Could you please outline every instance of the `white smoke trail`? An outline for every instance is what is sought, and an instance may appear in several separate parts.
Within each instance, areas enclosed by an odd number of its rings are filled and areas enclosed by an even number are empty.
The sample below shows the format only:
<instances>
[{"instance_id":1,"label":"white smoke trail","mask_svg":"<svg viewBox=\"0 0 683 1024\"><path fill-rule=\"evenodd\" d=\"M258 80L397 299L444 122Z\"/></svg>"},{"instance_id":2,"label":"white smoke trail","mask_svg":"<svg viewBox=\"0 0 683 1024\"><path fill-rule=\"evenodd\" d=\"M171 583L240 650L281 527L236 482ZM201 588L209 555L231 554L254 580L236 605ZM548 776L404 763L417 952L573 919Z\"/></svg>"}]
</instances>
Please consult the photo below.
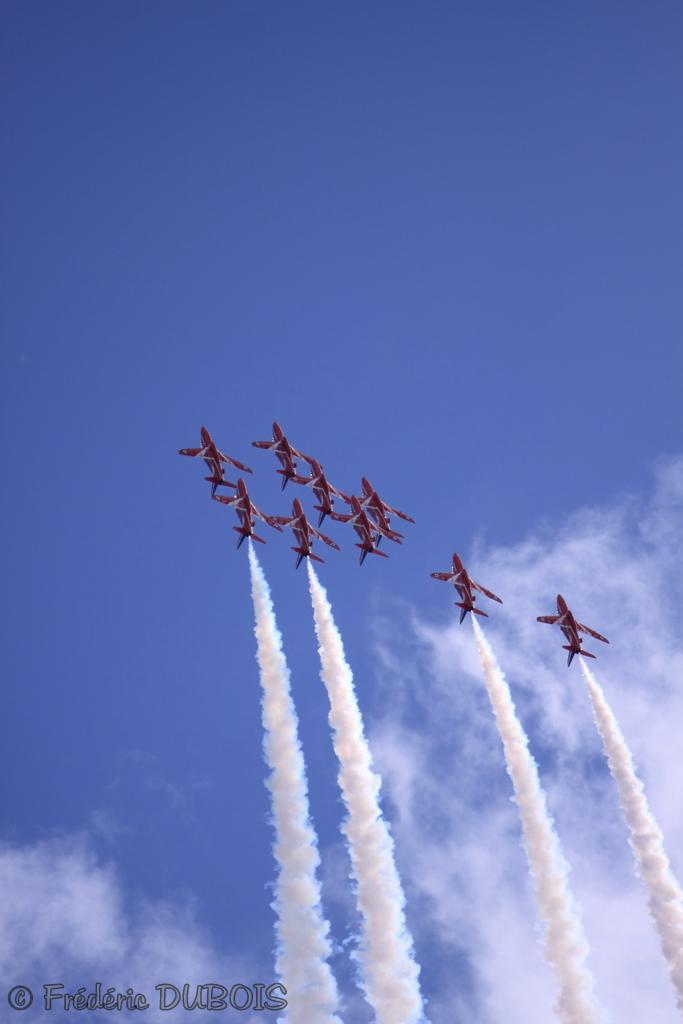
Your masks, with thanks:
<instances>
[{"instance_id":1,"label":"white smoke trail","mask_svg":"<svg viewBox=\"0 0 683 1024\"><path fill-rule=\"evenodd\" d=\"M288 1008L285 1019L291 1024L341 1024L336 1012L338 1004L337 986L326 958L330 955L329 926L322 913L320 887L317 877L319 861L316 836L310 821L304 761L298 737L298 722L290 690L290 679L268 586L255 554L250 546L249 561L256 625L257 653L262 689L262 718L264 729L264 757L271 771L266 784L271 794L273 823L275 830L274 854L279 866L273 907L276 912L276 971L287 991Z\"/></svg>"},{"instance_id":2,"label":"white smoke trail","mask_svg":"<svg viewBox=\"0 0 683 1024\"><path fill-rule=\"evenodd\" d=\"M329 720L333 731L333 744L340 764L339 781L348 815L342 827L347 840L357 889L357 900L362 919L360 959L365 997L375 1012L377 1024L416 1024L424 1019L418 976L419 968L415 961L411 937L406 925L404 911L405 899L394 859L393 842L379 804L380 778L372 769L371 757L354 689L352 672L346 660L341 637L335 625L330 603L309 561L308 575L321 663L321 677L326 687L330 704Z\"/></svg>"},{"instance_id":3,"label":"white smoke trail","mask_svg":"<svg viewBox=\"0 0 683 1024\"><path fill-rule=\"evenodd\" d=\"M545 956L554 971L559 990L555 1011L560 1020L568 1024L588 1024L599 1019L593 996L594 981L586 962L588 946L568 888L568 869L548 812L536 765L528 748L528 741L517 715L506 679L483 632L473 616L472 626L485 678L486 686L504 748L507 771L511 778L520 815L527 858L534 886L538 909L544 925L544 942Z\"/></svg>"},{"instance_id":4,"label":"white smoke trail","mask_svg":"<svg viewBox=\"0 0 683 1024\"><path fill-rule=\"evenodd\" d=\"M678 1008L683 1011L683 893L671 870L668 858L664 850L662 833L649 808L642 784L637 776L631 754L615 717L599 685L583 661L581 666L591 700L594 719L600 735L611 773L616 783L624 819L630 833L629 841L635 858L638 872L647 890L649 908L676 993Z\"/></svg>"}]
</instances>

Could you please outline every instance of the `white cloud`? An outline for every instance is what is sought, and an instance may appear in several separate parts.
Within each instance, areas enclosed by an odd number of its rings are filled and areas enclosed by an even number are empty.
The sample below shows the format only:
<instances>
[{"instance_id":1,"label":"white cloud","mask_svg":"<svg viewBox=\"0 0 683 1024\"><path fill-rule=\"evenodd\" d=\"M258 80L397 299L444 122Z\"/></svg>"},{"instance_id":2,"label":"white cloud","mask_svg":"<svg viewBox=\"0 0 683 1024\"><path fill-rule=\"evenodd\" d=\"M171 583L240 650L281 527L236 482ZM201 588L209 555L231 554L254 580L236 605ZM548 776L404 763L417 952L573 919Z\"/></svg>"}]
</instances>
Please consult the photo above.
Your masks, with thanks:
<instances>
[{"instance_id":1,"label":"white cloud","mask_svg":"<svg viewBox=\"0 0 683 1024\"><path fill-rule=\"evenodd\" d=\"M610 507L582 510L559 525L546 524L514 547L461 551L474 576L503 596L504 606L482 604L492 615L483 623L511 686L521 719L527 728L565 854L573 868L570 881L592 949L590 961L608 1021L646 1020L651 1024L671 1024L678 1019L673 993L634 868L612 781L606 773L581 674L575 664L567 671L559 630L535 622L537 614L553 614L556 593L563 593L580 619L611 638L609 648L596 641L585 645L600 657L592 665L630 743L676 874L683 878L683 817L681 760L678 753L683 712L683 650L680 643L683 597L680 569L683 546L683 459L660 464L653 493L647 501L624 496ZM441 623L426 622L418 611L397 607L377 626L380 678L392 696L383 719L370 733L390 801L401 871L408 891L409 922L423 948L431 948L434 937L456 966L464 955L469 971L456 970L463 1019L511 1024L543 1024L552 1018L553 982L542 956L519 826L469 627L458 627L447 585L434 583L443 588L444 616ZM453 1006L430 1005L433 1024L454 1020ZM409 617L413 631L396 628Z\"/></svg>"},{"instance_id":2,"label":"white cloud","mask_svg":"<svg viewBox=\"0 0 683 1024\"><path fill-rule=\"evenodd\" d=\"M169 1021L188 1019L184 1010L161 1012L155 1008L158 1000L154 985L167 982L181 986L218 982L228 987L238 982L249 984L260 978L266 985L272 981L271 969L258 969L256 964L220 954L198 924L191 904L147 901L131 908L115 868L98 861L83 837L72 837L21 847L6 845L0 847L0 981L5 991L18 984L30 985L35 995L34 1007L20 1015L23 1022L47 1019L42 1007L42 984L62 982L71 993L83 984L90 993L96 980L123 993L130 986L147 996L151 1010L131 1014L104 1012L87 1014L88 1021L122 1020ZM192 1021L217 1019L218 1013L191 1012ZM239 1018L249 1024L265 1015L241 1013ZM55 1019L63 1017L57 1008L52 1010Z\"/></svg>"}]
</instances>

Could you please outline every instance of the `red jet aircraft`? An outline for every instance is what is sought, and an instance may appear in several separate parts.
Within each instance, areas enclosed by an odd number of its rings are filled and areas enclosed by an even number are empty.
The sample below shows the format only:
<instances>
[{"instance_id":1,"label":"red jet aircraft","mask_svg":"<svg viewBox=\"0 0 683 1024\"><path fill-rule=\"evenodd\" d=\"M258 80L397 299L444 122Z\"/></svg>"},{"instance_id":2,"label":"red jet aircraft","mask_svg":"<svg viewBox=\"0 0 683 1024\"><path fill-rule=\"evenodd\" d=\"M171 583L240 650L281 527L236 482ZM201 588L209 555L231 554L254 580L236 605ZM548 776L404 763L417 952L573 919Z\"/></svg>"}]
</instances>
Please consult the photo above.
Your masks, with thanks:
<instances>
[{"instance_id":1,"label":"red jet aircraft","mask_svg":"<svg viewBox=\"0 0 683 1024\"><path fill-rule=\"evenodd\" d=\"M322 563L324 560L312 552L313 537L318 538L331 547L340 550L337 544L310 524L306 518L302 505L298 499L294 499L292 506L292 517L272 517L274 522L282 526L287 526L291 528L295 536L298 546L291 548L298 555L295 568L298 568L304 557L308 557Z\"/></svg>"},{"instance_id":2,"label":"red jet aircraft","mask_svg":"<svg viewBox=\"0 0 683 1024\"><path fill-rule=\"evenodd\" d=\"M214 495L214 500L234 508L240 521L240 526L232 527L240 536L237 547L239 548L246 538L265 543L265 540L255 533L253 519L257 518L281 533L281 528L275 517L268 516L261 512L252 502L243 479L239 478L237 485L237 493L233 496Z\"/></svg>"},{"instance_id":3,"label":"red jet aircraft","mask_svg":"<svg viewBox=\"0 0 683 1024\"><path fill-rule=\"evenodd\" d=\"M178 454L203 458L212 475L204 478L212 484L211 494L213 498L217 487L221 485L233 488L237 487L223 476L222 463L228 464L244 472L252 473L251 468L221 452L213 440L207 428L202 426L200 431L202 446L198 448L187 448L179 450Z\"/></svg>"},{"instance_id":4,"label":"red jet aircraft","mask_svg":"<svg viewBox=\"0 0 683 1024\"><path fill-rule=\"evenodd\" d=\"M367 554L371 553L387 558L387 553L377 550L382 537L386 537L397 543L401 543L402 535L370 519L366 510L362 507L360 499L355 495L348 499L352 510L351 514L347 515L331 512L331 517L337 521L352 524L361 541L355 545L361 550L360 563L362 565Z\"/></svg>"},{"instance_id":5,"label":"red jet aircraft","mask_svg":"<svg viewBox=\"0 0 683 1024\"><path fill-rule=\"evenodd\" d=\"M380 551L379 546L383 536L378 526L370 520L364 509L360 509L360 515L339 516L339 522L353 522L353 528L360 539L360 543L356 544L356 548L360 548L360 564L364 563L368 555L378 555L382 558L388 558L386 551ZM358 500L354 494L351 509L359 508ZM338 514L333 513L336 520ZM400 540L395 542L400 545ZM396 539L392 537L392 541Z\"/></svg>"},{"instance_id":6,"label":"red jet aircraft","mask_svg":"<svg viewBox=\"0 0 683 1024\"><path fill-rule=\"evenodd\" d=\"M488 617L487 613L475 607L476 598L473 591L477 590L492 600L499 603L503 603L499 597L476 582L469 576L459 556L453 553L453 567L451 572L435 572L431 574L432 578L453 583L462 601L456 602L456 606L461 608L461 612L459 622L462 623L467 613L471 612L484 617Z\"/></svg>"},{"instance_id":7,"label":"red jet aircraft","mask_svg":"<svg viewBox=\"0 0 683 1024\"><path fill-rule=\"evenodd\" d=\"M286 486L288 481L296 478L296 458L301 458L310 462L308 457L293 447L285 436L278 422L273 422L273 441L253 441L252 445L258 448L273 451L281 464L282 468L276 471L283 476L282 491Z\"/></svg>"},{"instance_id":8,"label":"red jet aircraft","mask_svg":"<svg viewBox=\"0 0 683 1024\"><path fill-rule=\"evenodd\" d=\"M577 621L562 596L557 594L557 604L558 616L540 616L536 618L539 623L558 624L569 643L562 646L568 653L567 665L570 665L575 655L592 658L597 657L589 652L582 649L582 641L578 633L583 632L602 642L609 643L607 638Z\"/></svg>"},{"instance_id":9,"label":"red jet aircraft","mask_svg":"<svg viewBox=\"0 0 683 1024\"><path fill-rule=\"evenodd\" d=\"M319 462L312 458L306 458L311 468L310 476L306 477L296 475L292 477L295 482L312 488L318 503L314 508L320 513L317 525L321 526L326 516L332 514L335 496L350 504L350 499L328 481Z\"/></svg>"},{"instance_id":10,"label":"red jet aircraft","mask_svg":"<svg viewBox=\"0 0 683 1024\"><path fill-rule=\"evenodd\" d=\"M402 519L411 523L416 522L412 518L405 513L390 506L382 500L367 478L363 477L361 480L362 488L362 493L359 500L362 507L367 509L377 524L388 530L390 523L388 515L395 515Z\"/></svg>"}]
</instances>

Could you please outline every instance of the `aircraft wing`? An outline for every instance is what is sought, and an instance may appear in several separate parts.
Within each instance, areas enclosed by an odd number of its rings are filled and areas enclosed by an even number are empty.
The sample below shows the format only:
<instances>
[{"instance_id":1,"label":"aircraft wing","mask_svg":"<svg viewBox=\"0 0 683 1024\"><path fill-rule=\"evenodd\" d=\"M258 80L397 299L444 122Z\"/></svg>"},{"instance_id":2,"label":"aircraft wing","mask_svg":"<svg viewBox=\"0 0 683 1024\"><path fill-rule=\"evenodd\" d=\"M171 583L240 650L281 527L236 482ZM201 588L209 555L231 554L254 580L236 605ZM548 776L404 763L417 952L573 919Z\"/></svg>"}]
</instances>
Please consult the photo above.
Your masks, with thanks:
<instances>
[{"instance_id":1,"label":"aircraft wing","mask_svg":"<svg viewBox=\"0 0 683 1024\"><path fill-rule=\"evenodd\" d=\"M282 532L282 527L279 522L275 521L275 517L268 516L251 503L251 512L253 516L259 519L279 532Z\"/></svg>"},{"instance_id":2,"label":"aircraft wing","mask_svg":"<svg viewBox=\"0 0 683 1024\"><path fill-rule=\"evenodd\" d=\"M324 534L319 531L309 523L309 529L312 534L321 540L329 546L337 550L341 550L338 544Z\"/></svg>"},{"instance_id":3,"label":"aircraft wing","mask_svg":"<svg viewBox=\"0 0 683 1024\"><path fill-rule=\"evenodd\" d=\"M577 623L577 628L581 631L591 636L596 639L606 643L610 643L608 639L590 628L578 622Z\"/></svg>"},{"instance_id":4,"label":"aircraft wing","mask_svg":"<svg viewBox=\"0 0 683 1024\"><path fill-rule=\"evenodd\" d=\"M431 572L431 577L435 579L444 581L449 582L453 579L454 575L452 572Z\"/></svg>"},{"instance_id":5,"label":"aircraft wing","mask_svg":"<svg viewBox=\"0 0 683 1024\"><path fill-rule=\"evenodd\" d=\"M221 461L239 469L244 472L252 473L254 471L249 467L235 459L219 451L218 453L220 461Z\"/></svg>"},{"instance_id":6,"label":"aircraft wing","mask_svg":"<svg viewBox=\"0 0 683 1024\"><path fill-rule=\"evenodd\" d=\"M474 588L481 592L490 599L502 604L502 600L496 595L479 584L474 581L471 581Z\"/></svg>"},{"instance_id":7,"label":"aircraft wing","mask_svg":"<svg viewBox=\"0 0 683 1024\"><path fill-rule=\"evenodd\" d=\"M295 517L269 516L271 523L280 525L281 526L290 526L297 522L298 517L294 516Z\"/></svg>"},{"instance_id":8,"label":"aircraft wing","mask_svg":"<svg viewBox=\"0 0 683 1024\"><path fill-rule=\"evenodd\" d=\"M383 527L380 523L374 522L372 525L377 533L397 543L401 543L402 539L404 539L404 535L390 529Z\"/></svg>"},{"instance_id":9,"label":"aircraft wing","mask_svg":"<svg viewBox=\"0 0 683 1024\"><path fill-rule=\"evenodd\" d=\"M415 523L414 519L405 513L399 510L392 507L383 501L382 504L387 512L391 514L395 515L402 519L411 523Z\"/></svg>"},{"instance_id":10,"label":"aircraft wing","mask_svg":"<svg viewBox=\"0 0 683 1024\"><path fill-rule=\"evenodd\" d=\"M179 450L178 454L195 457L198 456L203 456L207 449L205 448L185 448Z\"/></svg>"},{"instance_id":11,"label":"aircraft wing","mask_svg":"<svg viewBox=\"0 0 683 1024\"><path fill-rule=\"evenodd\" d=\"M561 616L537 616L537 621L542 623L553 624L557 623L560 617Z\"/></svg>"},{"instance_id":12,"label":"aircraft wing","mask_svg":"<svg viewBox=\"0 0 683 1024\"><path fill-rule=\"evenodd\" d=\"M236 495L231 497L218 494L212 495L212 500L219 502L226 505L234 505L238 499Z\"/></svg>"},{"instance_id":13,"label":"aircraft wing","mask_svg":"<svg viewBox=\"0 0 683 1024\"><path fill-rule=\"evenodd\" d=\"M330 492L334 495L342 499L346 504L351 505L351 498L333 485L329 481L327 481Z\"/></svg>"},{"instance_id":14,"label":"aircraft wing","mask_svg":"<svg viewBox=\"0 0 683 1024\"><path fill-rule=\"evenodd\" d=\"M294 457L300 458L307 462L310 465L312 461L316 461L313 457L309 456L302 452L298 450L290 443L289 445L291 452Z\"/></svg>"},{"instance_id":15,"label":"aircraft wing","mask_svg":"<svg viewBox=\"0 0 683 1024\"><path fill-rule=\"evenodd\" d=\"M377 508L372 506L368 506L366 513L367 524L375 531L380 534L393 540L404 539L404 535L390 528L388 518L382 513L378 513Z\"/></svg>"}]
</instances>

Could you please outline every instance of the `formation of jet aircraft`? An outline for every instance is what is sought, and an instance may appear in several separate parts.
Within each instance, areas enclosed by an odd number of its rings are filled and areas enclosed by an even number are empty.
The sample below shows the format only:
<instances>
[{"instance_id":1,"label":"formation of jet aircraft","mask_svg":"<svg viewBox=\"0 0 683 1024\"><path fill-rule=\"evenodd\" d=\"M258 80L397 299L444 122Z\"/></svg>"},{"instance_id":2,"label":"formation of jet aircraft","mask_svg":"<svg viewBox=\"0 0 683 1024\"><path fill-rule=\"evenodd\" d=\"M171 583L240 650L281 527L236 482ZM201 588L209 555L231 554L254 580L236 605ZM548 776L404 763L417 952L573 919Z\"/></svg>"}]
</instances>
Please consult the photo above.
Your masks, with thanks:
<instances>
[{"instance_id":1,"label":"formation of jet aircraft","mask_svg":"<svg viewBox=\"0 0 683 1024\"><path fill-rule=\"evenodd\" d=\"M320 462L312 456L304 454L289 441L280 425L274 421L272 431L272 441L252 441L253 446L274 452L282 467L276 471L283 476L282 490L290 481L311 488L317 500L315 507L319 514L318 523L319 528L326 517L353 527L359 537L360 565L364 562L366 555L370 552L387 558L386 553L378 550L378 546L383 536L400 543L403 536L390 529L388 514L394 514L410 522L415 522L408 515L393 508L382 500L367 479L363 477L361 481L361 496L347 495L329 481ZM310 557L323 561L306 549L302 554L299 548L309 548L310 535L329 541L308 523L309 533L304 541L297 536L299 547L294 549L299 556L296 565L300 564L303 557ZM342 514L334 510L335 499L339 499L351 508L350 514ZM298 472L297 458L307 463L310 471L307 477ZM292 519L281 525L289 525L295 521L299 521L293 511ZM335 543L331 541L331 546L338 547Z\"/></svg>"},{"instance_id":2,"label":"formation of jet aircraft","mask_svg":"<svg viewBox=\"0 0 683 1024\"><path fill-rule=\"evenodd\" d=\"M387 559L387 553L379 548L383 538L400 545L405 536L391 527L391 516L413 524L410 515L384 502L367 477L361 477L360 495L348 495L332 484L317 459L302 452L289 441L280 425L274 421L271 440L251 442L254 447L273 452L281 466L276 470L282 477L282 490L291 482L312 489L316 502L314 507L318 514L317 527L309 523L300 499L293 499L291 516L266 515L253 503L242 476L233 484L224 474L224 466L231 466L245 473L252 473L251 468L220 451L206 427L200 427L201 447L179 449L179 455L203 458L210 474L204 478L211 484L211 498L219 503L233 508L240 524L232 528L239 534L238 549L246 538L263 543L264 539L255 533L254 521L259 520L280 533L285 526L293 531L295 539L296 569L306 557L322 563L322 558L312 551L316 539L337 550L340 545L319 530L326 517L352 527L356 534L361 566L370 553ZM432 578L452 584L460 599L454 603L460 610L459 622L463 622L468 613L488 618L488 613L476 606L477 592L502 605L501 598L474 580L469 574L458 554L453 553L451 570L431 573ZM577 620L562 596L557 595L557 615L537 617L539 622L558 625L567 641L562 648L568 652L568 666L576 655L591 658L596 656L583 648L580 633L609 644L608 639ZM228 487L236 493L229 496L217 493L217 487ZM343 513L335 510L335 501L340 501L350 509ZM305 475L300 471L299 462L307 463L308 471Z\"/></svg>"},{"instance_id":3,"label":"formation of jet aircraft","mask_svg":"<svg viewBox=\"0 0 683 1024\"><path fill-rule=\"evenodd\" d=\"M233 527L240 536L238 548L247 536L264 544L264 539L255 533L253 519L259 519L279 531L285 525L293 530L298 545L292 549L297 554L296 567L307 557L322 562L322 558L312 551L313 540L318 539L339 551L339 545L318 530L326 517L353 527L359 537L360 563L364 562L366 554L373 553L386 558L387 554L377 549L383 537L400 544L404 536L391 529L389 516L394 515L412 523L412 518L383 501L367 479L361 478L361 495L347 495L329 481L320 462L312 456L305 454L291 443L278 423L273 422L271 441L252 441L252 446L274 453L281 467L276 470L282 477L282 491L290 482L311 488L316 499L315 510L319 513L317 527L308 522L300 501L295 498L292 508L292 515L288 517L266 515L258 510L251 500L243 479L234 484L224 476L223 465L228 464L251 474L252 469L220 451L206 428L201 428L201 447L181 449L179 454L203 458L211 474L205 478L211 485L211 497L220 503L233 508L239 518L239 526ZM334 508L336 498L351 508L349 514L338 513ZM229 497L215 493L219 486L232 488L236 493ZM307 476L300 472L299 461L308 465Z\"/></svg>"}]
</instances>

